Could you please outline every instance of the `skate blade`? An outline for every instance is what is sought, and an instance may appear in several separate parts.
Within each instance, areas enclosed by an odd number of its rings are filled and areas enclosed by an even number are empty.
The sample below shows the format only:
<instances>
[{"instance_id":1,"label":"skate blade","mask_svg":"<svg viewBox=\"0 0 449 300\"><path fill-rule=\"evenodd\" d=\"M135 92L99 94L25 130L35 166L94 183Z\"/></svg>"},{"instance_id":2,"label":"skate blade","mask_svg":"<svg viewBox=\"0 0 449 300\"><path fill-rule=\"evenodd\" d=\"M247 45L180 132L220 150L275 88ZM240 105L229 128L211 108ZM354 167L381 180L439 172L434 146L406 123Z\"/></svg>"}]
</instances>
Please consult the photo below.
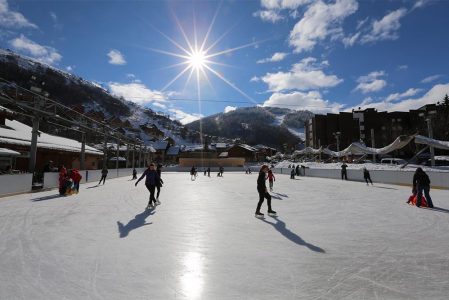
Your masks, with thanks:
<instances>
[{"instance_id":1,"label":"skate blade","mask_svg":"<svg viewBox=\"0 0 449 300\"><path fill-rule=\"evenodd\" d=\"M255 215L256 218L261 219L265 219L264 215L260 216L259 215Z\"/></svg>"},{"instance_id":2,"label":"skate blade","mask_svg":"<svg viewBox=\"0 0 449 300\"><path fill-rule=\"evenodd\" d=\"M277 214L269 213L267 214L272 217L277 217Z\"/></svg>"}]
</instances>

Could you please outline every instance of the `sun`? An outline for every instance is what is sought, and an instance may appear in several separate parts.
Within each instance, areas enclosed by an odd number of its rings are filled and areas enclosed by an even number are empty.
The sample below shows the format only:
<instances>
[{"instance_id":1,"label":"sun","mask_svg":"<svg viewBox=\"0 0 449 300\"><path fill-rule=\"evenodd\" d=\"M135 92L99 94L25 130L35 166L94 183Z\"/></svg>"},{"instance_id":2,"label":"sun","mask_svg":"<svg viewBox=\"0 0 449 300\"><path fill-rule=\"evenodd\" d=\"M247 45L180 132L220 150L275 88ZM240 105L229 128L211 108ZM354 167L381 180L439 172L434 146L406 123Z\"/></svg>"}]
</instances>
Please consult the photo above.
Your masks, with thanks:
<instances>
[{"instance_id":1,"label":"sun","mask_svg":"<svg viewBox=\"0 0 449 300\"><path fill-rule=\"evenodd\" d=\"M205 54L203 51L199 51L195 50L196 51L192 51L188 57L187 61L188 61L190 67L195 70L203 70L203 68L207 66L207 59Z\"/></svg>"}]
</instances>

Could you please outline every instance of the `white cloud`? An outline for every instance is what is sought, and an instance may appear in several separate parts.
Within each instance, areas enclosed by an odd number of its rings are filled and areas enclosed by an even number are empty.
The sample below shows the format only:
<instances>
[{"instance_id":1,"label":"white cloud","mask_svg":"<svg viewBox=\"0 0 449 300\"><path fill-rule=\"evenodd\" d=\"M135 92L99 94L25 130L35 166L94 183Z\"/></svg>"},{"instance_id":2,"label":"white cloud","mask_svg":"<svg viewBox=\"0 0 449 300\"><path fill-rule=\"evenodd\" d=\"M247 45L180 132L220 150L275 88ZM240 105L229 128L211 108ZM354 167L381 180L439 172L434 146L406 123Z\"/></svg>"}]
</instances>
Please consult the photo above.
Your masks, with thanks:
<instances>
[{"instance_id":1,"label":"white cloud","mask_svg":"<svg viewBox=\"0 0 449 300\"><path fill-rule=\"evenodd\" d=\"M411 109L416 109L427 104L431 104L440 101L444 98L445 94L449 94L449 83L444 84L439 84L434 86L420 98L408 98L403 100L399 102L390 102L386 101L378 102L372 102L367 105L358 105L354 107L371 108L375 108L379 110L394 111L407 111Z\"/></svg>"},{"instance_id":2,"label":"white cloud","mask_svg":"<svg viewBox=\"0 0 449 300\"><path fill-rule=\"evenodd\" d=\"M275 52L271 57L262 59L257 61L258 64L272 62L278 62L283 60L288 54L289 53L279 52Z\"/></svg>"},{"instance_id":3,"label":"white cloud","mask_svg":"<svg viewBox=\"0 0 449 300\"><path fill-rule=\"evenodd\" d=\"M407 70L408 69L408 65L400 65L396 68L399 70Z\"/></svg>"},{"instance_id":4,"label":"white cloud","mask_svg":"<svg viewBox=\"0 0 449 300\"><path fill-rule=\"evenodd\" d=\"M438 79L442 77L441 73L436 75L429 76L425 78L420 82L423 83L429 83Z\"/></svg>"},{"instance_id":5,"label":"white cloud","mask_svg":"<svg viewBox=\"0 0 449 300\"><path fill-rule=\"evenodd\" d=\"M329 37L336 39L343 36L343 31L341 25L345 18L357 11L358 7L358 4L356 0L336 0L335 3L327 4L321 1L316 1L308 7L303 17L294 27L290 33L289 38L289 44L294 47L294 51L298 53L312 50L318 42L324 40Z\"/></svg>"},{"instance_id":6,"label":"white cloud","mask_svg":"<svg viewBox=\"0 0 449 300\"><path fill-rule=\"evenodd\" d=\"M406 15L408 9L401 8L394 11L390 12L381 19L374 21L371 25L370 31L361 38L361 43L370 43L383 40L394 40L398 38L399 34L398 32L401 26L400 19Z\"/></svg>"},{"instance_id":7,"label":"white cloud","mask_svg":"<svg viewBox=\"0 0 449 300\"><path fill-rule=\"evenodd\" d=\"M261 0L261 6L267 9L276 9L280 10L285 9L290 9L292 10L297 8L300 6L307 4L311 2L311 0Z\"/></svg>"},{"instance_id":8,"label":"white cloud","mask_svg":"<svg viewBox=\"0 0 449 300\"><path fill-rule=\"evenodd\" d=\"M107 54L107 55L109 58L109 63L115 65L125 65L126 63L126 61L124 57L121 52L115 49L111 49Z\"/></svg>"},{"instance_id":9,"label":"white cloud","mask_svg":"<svg viewBox=\"0 0 449 300\"><path fill-rule=\"evenodd\" d=\"M158 102L153 102L152 105L159 108L164 109L166 109L166 105L162 103Z\"/></svg>"},{"instance_id":10,"label":"white cloud","mask_svg":"<svg viewBox=\"0 0 449 300\"><path fill-rule=\"evenodd\" d=\"M354 34L355 35L344 37L342 40L343 43L345 47L349 47L354 45L358 40L361 34L362 33L358 32Z\"/></svg>"},{"instance_id":11,"label":"white cloud","mask_svg":"<svg viewBox=\"0 0 449 300\"><path fill-rule=\"evenodd\" d=\"M201 118L205 117L204 116L203 114L195 114L197 113L190 114L183 111L179 109L172 108L168 110L172 113L173 113L175 119L179 120L182 124L187 124L200 119Z\"/></svg>"},{"instance_id":12,"label":"white cloud","mask_svg":"<svg viewBox=\"0 0 449 300\"><path fill-rule=\"evenodd\" d=\"M24 15L18 12L12 11L9 8L9 6L7 0L0 0L0 26L2 26L10 28L32 28L36 29L39 27L33 23L32 23L26 19Z\"/></svg>"},{"instance_id":13,"label":"white cloud","mask_svg":"<svg viewBox=\"0 0 449 300\"><path fill-rule=\"evenodd\" d=\"M369 75L362 76L357 79L358 84L354 90L356 91L358 90L365 94L365 93L381 91L379 90L383 89L387 84L387 82L383 79L378 78L386 75L384 71L375 71L368 74Z\"/></svg>"},{"instance_id":14,"label":"white cloud","mask_svg":"<svg viewBox=\"0 0 449 300\"><path fill-rule=\"evenodd\" d=\"M406 91L402 93L394 93L389 95L385 100L385 101L389 102L393 102L404 98L414 96L423 90L421 89L419 89L411 88Z\"/></svg>"},{"instance_id":15,"label":"white cloud","mask_svg":"<svg viewBox=\"0 0 449 300\"><path fill-rule=\"evenodd\" d=\"M228 113L229 112L234 111L238 108L234 106L226 106L224 110L224 113Z\"/></svg>"},{"instance_id":16,"label":"white cloud","mask_svg":"<svg viewBox=\"0 0 449 300\"><path fill-rule=\"evenodd\" d=\"M112 94L119 97L122 97L127 100L140 104L157 103L155 102L161 103L166 102L166 95L161 92L156 90L152 90L148 88L143 84L134 82L132 83L126 83L108 82L109 88Z\"/></svg>"},{"instance_id":17,"label":"white cloud","mask_svg":"<svg viewBox=\"0 0 449 300\"><path fill-rule=\"evenodd\" d=\"M260 80L260 78L256 76L253 76L250 80L250 82L259 82Z\"/></svg>"},{"instance_id":18,"label":"white cloud","mask_svg":"<svg viewBox=\"0 0 449 300\"><path fill-rule=\"evenodd\" d=\"M70 65L66 67L66 70L69 72L73 71L75 67L76 66L70 66Z\"/></svg>"},{"instance_id":19,"label":"white cloud","mask_svg":"<svg viewBox=\"0 0 449 300\"><path fill-rule=\"evenodd\" d=\"M255 17L259 17L262 20L268 22L275 23L283 19L284 17L280 15L281 14L277 11L273 10L260 10L253 13L254 18Z\"/></svg>"},{"instance_id":20,"label":"white cloud","mask_svg":"<svg viewBox=\"0 0 449 300\"><path fill-rule=\"evenodd\" d=\"M31 56L37 60L50 65L59 62L62 58L55 48L41 45L27 38L23 34L19 37L9 41L10 45L16 50L24 53Z\"/></svg>"},{"instance_id":21,"label":"white cloud","mask_svg":"<svg viewBox=\"0 0 449 300\"><path fill-rule=\"evenodd\" d=\"M434 1L432 0L420 0L416 1L412 8L412 9L421 8L425 6L426 6L432 2Z\"/></svg>"},{"instance_id":22,"label":"white cloud","mask_svg":"<svg viewBox=\"0 0 449 300\"><path fill-rule=\"evenodd\" d=\"M324 100L319 92L317 91L301 92L295 91L290 93L273 93L270 98L263 103L263 106L278 107L283 107L298 110L309 110L316 113L325 113L332 112L337 113L345 106L338 103L332 103L327 100Z\"/></svg>"},{"instance_id":23,"label":"white cloud","mask_svg":"<svg viewBox=\"0 0 449 300\"><path fill-rule=\"evenodd\" d=\"M316 59L311 57L302 59L299 63L293 65L292 69L288 72L268 73L261 78L268 86L269 90L277 92L285 90L306 90L324 88L333 87L341 83L343 80L334 75L327 75L321 70L328 65L327 60L321 63L317 63Z\"/></svg>"},{"instance_id":24,"label":"white cloud","mask_svg":"<svg viewBox=\"0 0 449 300\"><path fill-rule=\"evenodd\" d=\"M136 78L136 76L134 74L130 73L126 74L126 77L132 79Z\"/></svg>"}]
</instances>

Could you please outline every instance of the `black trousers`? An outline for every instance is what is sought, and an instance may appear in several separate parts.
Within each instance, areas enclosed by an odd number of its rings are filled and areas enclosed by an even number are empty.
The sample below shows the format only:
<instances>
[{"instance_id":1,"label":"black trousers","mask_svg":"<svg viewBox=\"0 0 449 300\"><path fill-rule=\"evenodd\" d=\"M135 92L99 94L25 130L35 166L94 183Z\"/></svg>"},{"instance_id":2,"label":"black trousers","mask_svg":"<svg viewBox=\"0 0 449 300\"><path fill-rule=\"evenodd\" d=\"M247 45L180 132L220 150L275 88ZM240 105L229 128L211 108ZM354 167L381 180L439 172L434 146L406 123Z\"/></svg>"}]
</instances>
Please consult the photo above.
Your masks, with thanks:
<instances>
[{"instance_id":1,"label":"black trousers","mask_svg":"<svg viewBox=\"0 0 449 300\"><path fill-rule=\"evenodd\" d=\"M343 179L348 180L347 177L347 171L341 171L341 175L342 181Z\"/></svg>"},{"instance_id":2,"label":"black trousers","mask_svg":"<svg viewBox=\"0 0 449 300\"><path fill-rule=\"evenodd\" d=\"M370 176L365 176L364 178L367 184L368 184L368 180L372 185L373 183L371 179Z\"/></svg>"},{"instance_id":3,"label":"black trousers","mask_svg":"<svg viewBox=\"0 0 449 300\"><path fill-rule=\"evenodd\" d=\"M100 180L99 184L101 184L102 180L104 185L105 183L105 182L107 175L102 175L102 176Z\"/></svg>"},{"instance_id":4,"label":"black trousers","mask_svg":"<svg viewBox=\"0 0 449 300\"><path fill-rule=\"evenodd\" d=\"M264 199L267 199L268 210L270 211L272 210L271 205L271 196L268 192L264 191L258 190L259 196L259 203L258 201L256 212L260 212L261 207L264 201Z\"/></svg>"},{"instance_id":5,"label":"black trousers","mask_svg":"<svg viewBox=\"0 0 449 300\"><path fill-rule=\"evenodd\" d=\"M155 204L156 200L154 194L155 194L155 190L156 186L155 185L147 184L146 185L146 186L150 193L150 196L148 204L149 206L153 201Z\"/></svg>"},{"instance_id":6,"label":"black trousers","mask_svg":"<svg viewBox=\"0 0 449 300\"><path fill-rule=\"evenodd\" d=\"M156 186L157 193L156 198L159 198L161 187L160 186Z\"/></svg>"}]
</instances>

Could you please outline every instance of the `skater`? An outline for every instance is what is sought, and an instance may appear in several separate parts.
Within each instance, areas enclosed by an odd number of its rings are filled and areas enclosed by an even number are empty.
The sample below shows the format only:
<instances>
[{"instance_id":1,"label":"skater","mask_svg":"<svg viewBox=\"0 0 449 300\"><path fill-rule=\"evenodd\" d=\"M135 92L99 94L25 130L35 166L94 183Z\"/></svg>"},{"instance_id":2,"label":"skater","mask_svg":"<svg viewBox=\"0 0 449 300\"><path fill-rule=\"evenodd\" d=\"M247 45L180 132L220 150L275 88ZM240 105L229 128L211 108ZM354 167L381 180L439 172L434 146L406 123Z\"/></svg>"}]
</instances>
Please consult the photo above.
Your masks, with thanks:
<instances>
[{"instance_id":1,"label":"skater","mask_svg":"<svg viewBox=\"0 0 449 300\"><path fill-rule=\"evenodd\" d=\"M223 177L224 167L221 166L219 169L220 175L220 177Z\"/></svg>"},{"instance_id":2,"label":"skater","mask_svg":"<svg viewBox=\"0 0 449 300\"><path fill-rule=\"evenodd\" d=\"M159 181L157 183L156 188L157 192L156 199L156 204L159 205L161 204L159 200L160 190L164 182L163 181L161 177L161 171L162 165L158 164L156 171L159 177Z\"/></svg>"},{"instance_id":3,"label":"skater","mask_svg":"<svg viewBox=\"0 0 449 300\"><path fill-rule=\"evenodd\" d=\"M300 174L300 168L299 163L296 167L296 176L299 176Z\"/></svg>"},{"instance_id":4,"label":"skater","mask_svg":"<svg viewBox=\"0 0 449 300\"><path fill-rule=\"evenodd\" d=\"M147 209L155 208L156 204L156 200L154 195L156 187L158 184L160 180L159 176L156 170L155 169L155 164L151 163L148 168L136 182L135 185L136 187L140 181L141 180L145 177L146 177L145 184L150 193L149 201L147 207Z\"/></svg>"},{"instance_id":5,"label":"skater","mask_svg":"<svg viewBox=\"0 0 449 300\"><path fill-rule=\"evenodd\" d=\"M275 180L275 177L271 169L268 172L268 176L270 191L273 191L273 184Z\"/></svg>"},{"instance_id":6,"label":"skater","mask_svg":"<svg viewBox=\"0 0 449 300\"><path fill-rule=\"evenodd\" d=\"M205 177L207 173L207 169L204 169L204 175Z\"/></svg>"},{"instance_id":7,"label":"skater","mask_svg":"<svg viewBox=\"0 0 449 300\"><path fill-rule=\"evenodd\" d=\"M364 179L365 179L367 185L369 185L368 180L371 184L372 186L373 184L373 183L371 179L370 174L366 167L364 167L363 170Z\"/></svg>"},{"instance_id":8,"label":"skater","mask_svg":"<svg viewBox=\"0 0 449 300\"><path fill-rule=\"evenodd\" d=\"M195 166L192 166L191 170L190 171L191 179L193 182L196 178L196 170Z\"/></svg>"},{"instance_id":9,"label":"skater","mask_svg":"<svg viewBox=\"0 0 449 300\"><path fill-rule=\"evenodd\" d=\"M77 169L73 169L70 176L73 181L73 193L79 194L79 185L82 178L82 176Z\"/></svg>"},{"instance_id":10,"label":"skater","mask_svg":"<svg viewBox=\"0 0 449 300\"><path fill-rule=\"evenodd\" d=\"M137 179L137 172L135 168L133 168L132 175L133 175L132 180L133 180Z\"/></svg>"},{"instance_id":11,"label":"skater","mask_svg":"<svg viewBox=\"0 0 449 300\"><path fill-rule=\"evenodd\" d=\"M413 189L412 191L415 196L417 193L417 201L416 206L419 207L421 206L421 199L423 192L427 201L427 203L429 208L433 208L433 203L429 193L430 189L430 180L428 176L423 170L421 167L417 168L413 177Z\"/></svg>"},{"instance_id":12,"label":"skater","mask_svg":"<svg viewBox=\"0 0 449 300\"><path fill-rule=\"evenodd\" d=\"M295 179L295 170L296 169L292 168L291 172L291 176L290 179Z\"/></svg>"},{"instance_id":13,"label":"skater","mask_svg":"<svg viewBox=\"0 0 449 300\"><path fill-rule=\"evenodd\" d=\"M259 175L257 181L257 189L259 196L259 201L257 205L255 216L259 218L263 218L264 214L260 212L260 210L265 198L267 199L268 210L268 214L274 216L276 215L276 212L272 210L271 203L271 196L268 192L266 186L266 174L268 171L268 167L267 165L263 165L260 170Z\"/></svg>"},{"instance_id":14,"label":"skater","mask_svg":"<svg viewBox=\"0 0 449 300\"><path fill-rule=\"evenodd\" d=\"M207 169L207 174L209 178L210 176L210 174L211 170L209 166Z\"/></svg>"},{"instance_id":15,"label":"skater","mask_svg":"<svg viewBox=\"0 0 449 300\"><path fill-rule=\"evenodd\" d=\"M100 181L98 184L99 186L103 180L103 185L105 184L106 176L107 178L108 170L106 166L104 167L103 168L101 173L102 175Z\"/></svg>"},{"instance_id":16,"label":"skater","mask_svg":"<svg viewBox=\"0 0 449 300\"><path fill-rule=\"evenodd\" d=\"M343 162L343 164L341 166L341 179L348 180L347 177L347 170L346 170L348 166L347 166L345 162Z\"/></svg>"},{"instance_id":17,"label":"skater","mask_svg":"<svg viewBox=\"0 0 449 300\"><path fill-rule=\"evenodd\" d=\"M64 165L61 165L59 168L59 194L61 195L65 195L66 190L65 189L65 184L67 173L67 171Z\"/></svg>"}]
</instances>

